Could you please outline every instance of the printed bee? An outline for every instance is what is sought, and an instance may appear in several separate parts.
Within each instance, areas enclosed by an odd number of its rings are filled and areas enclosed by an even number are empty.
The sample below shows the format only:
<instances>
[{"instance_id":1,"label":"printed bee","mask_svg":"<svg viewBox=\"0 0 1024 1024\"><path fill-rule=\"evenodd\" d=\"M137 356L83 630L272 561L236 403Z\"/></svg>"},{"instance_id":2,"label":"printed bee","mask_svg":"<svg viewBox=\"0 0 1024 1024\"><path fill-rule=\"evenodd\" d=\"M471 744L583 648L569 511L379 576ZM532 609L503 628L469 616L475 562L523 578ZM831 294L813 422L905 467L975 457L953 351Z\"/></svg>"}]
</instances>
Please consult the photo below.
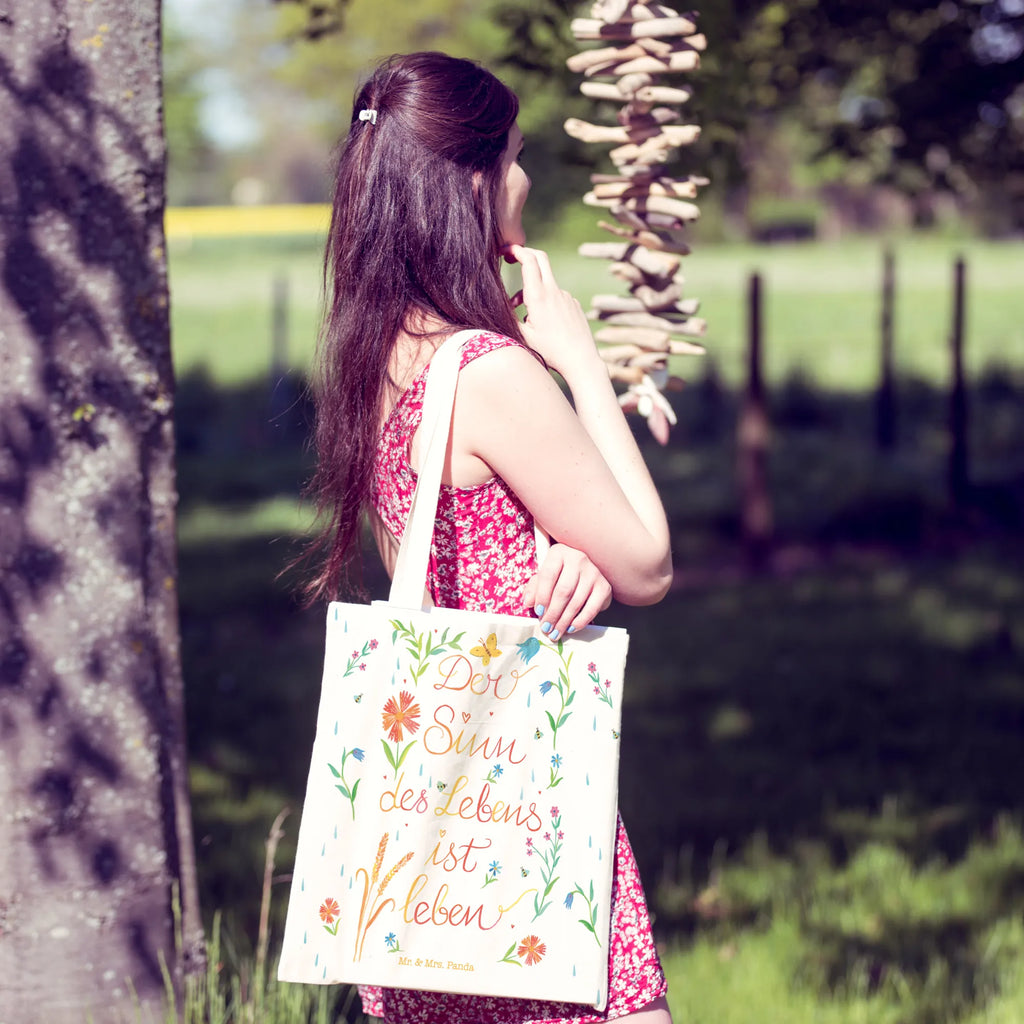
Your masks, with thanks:
<instances>
[{"instance_id":1,"label":"printed bee","mask_svg":"<svg viewBox=\"0 0 1024 1024\"><path fill-rule=\"evenodd\" d=\"M543 733L542 732L538 727L535 731L535 739L539 740L543 737Z\"/></svg>"},{"instance_id":2,"label":"printed bee","mask_svg":"<svg viewBox=\"0 0 1024 1024\"><path fill-rule=\"evenodd\" d=\"M354 698L354 702L358 704L361 701L363 694L361 693L354 695L353 700Z\"/></svg>"},{"instance_id":3,"label":"printed bee","mask_svg":"<svg viewBox=\"0 0 1024 1024\"><path fill-rule=\"evenodd\" d=\"M528 869L522 868L521 869L521 874L523 878L524 878L528 877L529 873Z\"/></svg>"},{"instance_id":4,"label":"printed bee","mask_svg":"<svg viewBox=\"0 0 1024 1024\"><path fill-rule=\"evenodd\" d=\"M446 787L446 783L442 781L438 781L436 784L436 787L439 792L443 792Z\"/></svg>"}]
</instances>

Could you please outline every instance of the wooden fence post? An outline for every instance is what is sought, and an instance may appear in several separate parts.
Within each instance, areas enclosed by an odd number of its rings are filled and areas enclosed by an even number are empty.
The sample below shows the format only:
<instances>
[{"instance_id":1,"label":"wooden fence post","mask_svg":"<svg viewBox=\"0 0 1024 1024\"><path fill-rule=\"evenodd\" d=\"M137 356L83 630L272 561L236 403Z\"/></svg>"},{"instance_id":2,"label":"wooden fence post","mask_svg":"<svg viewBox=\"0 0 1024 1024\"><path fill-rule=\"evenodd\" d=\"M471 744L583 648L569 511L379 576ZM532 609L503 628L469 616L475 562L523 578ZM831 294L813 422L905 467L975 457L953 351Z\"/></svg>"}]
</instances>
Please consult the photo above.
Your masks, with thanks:
<instances>
[{"instance_id":1,"label":"wooden fence post","mask_svg":"<svg viewBox=\"0 0 1024 1024\"><path fill-rule=\"evenodd\" d=\"M763 568L768 555L773 527L773 514L767 476L767 456L770 434L762 369L762 317L761 276L755 272L749 279L748 294L748 333L747 380L738 426L738 476L741 506L741 530L745 557L750 568L756 570Z\"/></svg>"},{"instance_id":2,"label":"wooden fence post","mask_svg":"<svg viewBox=\"0 0 1024 1024\"><path fill-rule=\"evenodd\" d=\"M968 417L966 383L964 369L965 280L966 272L964 257L958 257L954 265L954 277L952 325L950 340L952 360L952 379L949 409L949 423L950 441L948 475L950 500L955 509L961 508L966 498L969 485L968 454Z\"/></svg>"},{"instance_id":3,"label":"wooden fence post","mask_svg":"<svg viewBox=\"0 0 1024 1024\"><path fill-rule=\"evenodd\" d=\"M895 446L896 436L895 385L893 357L894 283L894 256L891 247L886 247L883 257L883 271L880 325L880 376L876 400L876 443L880 451L889 451Z\"/></svg>"},{"instance_id":4,"label":"wooden fence post","mask_svg":"<svg viewBox=\"0 0 1024 1024\"><path fill-rule=\"evenodd\" d=\"M281 440L288 435L288 413L295 403L296 390L289 375L288 352L288 322L289 282L285 273L277 273L273 280L271 326L271 358L269 370L269 425L272 437Z\"/></svg>"}]
</instances>

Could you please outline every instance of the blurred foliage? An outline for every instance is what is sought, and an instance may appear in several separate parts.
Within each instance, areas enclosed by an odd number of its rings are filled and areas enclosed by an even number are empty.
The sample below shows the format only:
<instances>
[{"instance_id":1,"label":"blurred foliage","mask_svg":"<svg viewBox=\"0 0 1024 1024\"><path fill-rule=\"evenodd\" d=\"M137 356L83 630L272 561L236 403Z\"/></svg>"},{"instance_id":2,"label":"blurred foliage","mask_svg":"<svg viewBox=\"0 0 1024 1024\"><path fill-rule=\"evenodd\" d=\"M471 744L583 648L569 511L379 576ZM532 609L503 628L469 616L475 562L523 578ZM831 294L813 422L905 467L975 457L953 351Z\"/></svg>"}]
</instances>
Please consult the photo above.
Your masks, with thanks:
<instances>
[{"instance_id":1,"label":"blurred foliage","mask_svg":"<svg viewBox=\"0 0 1024 1024\"><path fill-rule=\"evenodd\" d=\"M815 162L818 180L890 184L915 197L936 188L949 190L978 207L990 230L1024 224L1024 5L1013 0L862 0L707 0L699 8L699 25L709 39L686 118L704 126L701 142L681 155L684 170L708 173L720 193L743 196L757 180L773 134L790 130L790 163ZM363 24L373 20L398 43L389 50L428 46L470 53L501 72L523 96L525 128L537 152L536 174L548 212L581 187L572 167L591 167L600 156L565 138L560 127L566 116L582 113L593 118L593 105L577 96L578 77L565 70L565 58L578 48L567 28L572 15L586 12L586 5L564 0L496 0L482 7L434 0L381 17L379 3L370 11L355 0L275 0L290 13L284 20L292 37L318 41L323 59L297 53L289 63L292 83L307 88L327 68L347 70L354 59L364 67L378 53Z\"/></svg>"}]
</instances>

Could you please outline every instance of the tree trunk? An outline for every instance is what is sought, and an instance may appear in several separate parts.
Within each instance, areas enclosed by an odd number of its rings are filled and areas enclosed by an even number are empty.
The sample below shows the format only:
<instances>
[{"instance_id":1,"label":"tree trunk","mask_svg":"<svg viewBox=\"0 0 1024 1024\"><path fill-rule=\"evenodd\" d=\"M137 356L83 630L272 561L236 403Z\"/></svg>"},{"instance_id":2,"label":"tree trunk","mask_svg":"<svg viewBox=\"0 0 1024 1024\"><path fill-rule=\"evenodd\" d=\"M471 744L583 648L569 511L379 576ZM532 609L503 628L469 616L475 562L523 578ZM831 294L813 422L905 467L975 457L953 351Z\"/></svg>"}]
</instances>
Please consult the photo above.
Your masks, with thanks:
<instances>
[{"instance_id":1,"label":"tree trunk","mask_svg":"<svg viewBox=\"0 0 1024 1024\"><path fill-rule=\"evenodd\" d=\"M5 0L0 5L0 880L0 1019L6 1024L162 1019L164 961L174 978L202 955L186 777L183 704L177 630L171 366L163 219L165 155L161 117L159 0ZM175 953L171 890L177 880L182 892L184 956Z\"/></svg>"}]
</instances>

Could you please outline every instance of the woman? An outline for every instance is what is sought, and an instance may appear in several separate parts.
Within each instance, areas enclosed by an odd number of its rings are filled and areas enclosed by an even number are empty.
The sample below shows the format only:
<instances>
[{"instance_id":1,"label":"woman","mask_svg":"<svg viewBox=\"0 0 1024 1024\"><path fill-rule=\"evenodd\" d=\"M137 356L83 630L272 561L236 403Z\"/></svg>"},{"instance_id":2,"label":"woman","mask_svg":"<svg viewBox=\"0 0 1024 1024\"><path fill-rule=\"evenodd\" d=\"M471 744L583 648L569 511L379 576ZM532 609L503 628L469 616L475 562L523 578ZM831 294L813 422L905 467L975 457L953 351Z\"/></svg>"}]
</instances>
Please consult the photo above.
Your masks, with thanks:
<instances>
[{"instance_id":1,"label":"woman","mask_svg":"<svg viewBox=\"0 0 1024 1024\"><path fill-rule=\"evenodd\" d=\"M668 530L662 505L625 421L579 304L557 286L545 253L527 247L520 217L531 184L518 162L523 147L515 95L479 66L433 52L390 58L357 93L350 130L340 154L325 268L327 310L321 340L316 437L319 461L313 487L328 521L323 569L308 587L312 596L332 596L358 546L361 517L367 511L385 564L391 572L413 493L425 368L438 344L457 329L479 329L464 347L428 579L435 604L512 614L535 614L550 640L581 629L614 597L628 604L653 604L665 595L672 575ZM632 853L620 821L613 895L609 1006L603 1015L579 1005L363 988L365 1012L396 1024L633 1020L670 1024L665 986ZM523 291L510 301L499 276L501 257L522 267ZM533 530L534 520L557 541L538 568ZM572 394L574 410L546 369L558 371ZM518 304L527 308L523 323L514 314Z\"/></svg>"}]
</instances>

